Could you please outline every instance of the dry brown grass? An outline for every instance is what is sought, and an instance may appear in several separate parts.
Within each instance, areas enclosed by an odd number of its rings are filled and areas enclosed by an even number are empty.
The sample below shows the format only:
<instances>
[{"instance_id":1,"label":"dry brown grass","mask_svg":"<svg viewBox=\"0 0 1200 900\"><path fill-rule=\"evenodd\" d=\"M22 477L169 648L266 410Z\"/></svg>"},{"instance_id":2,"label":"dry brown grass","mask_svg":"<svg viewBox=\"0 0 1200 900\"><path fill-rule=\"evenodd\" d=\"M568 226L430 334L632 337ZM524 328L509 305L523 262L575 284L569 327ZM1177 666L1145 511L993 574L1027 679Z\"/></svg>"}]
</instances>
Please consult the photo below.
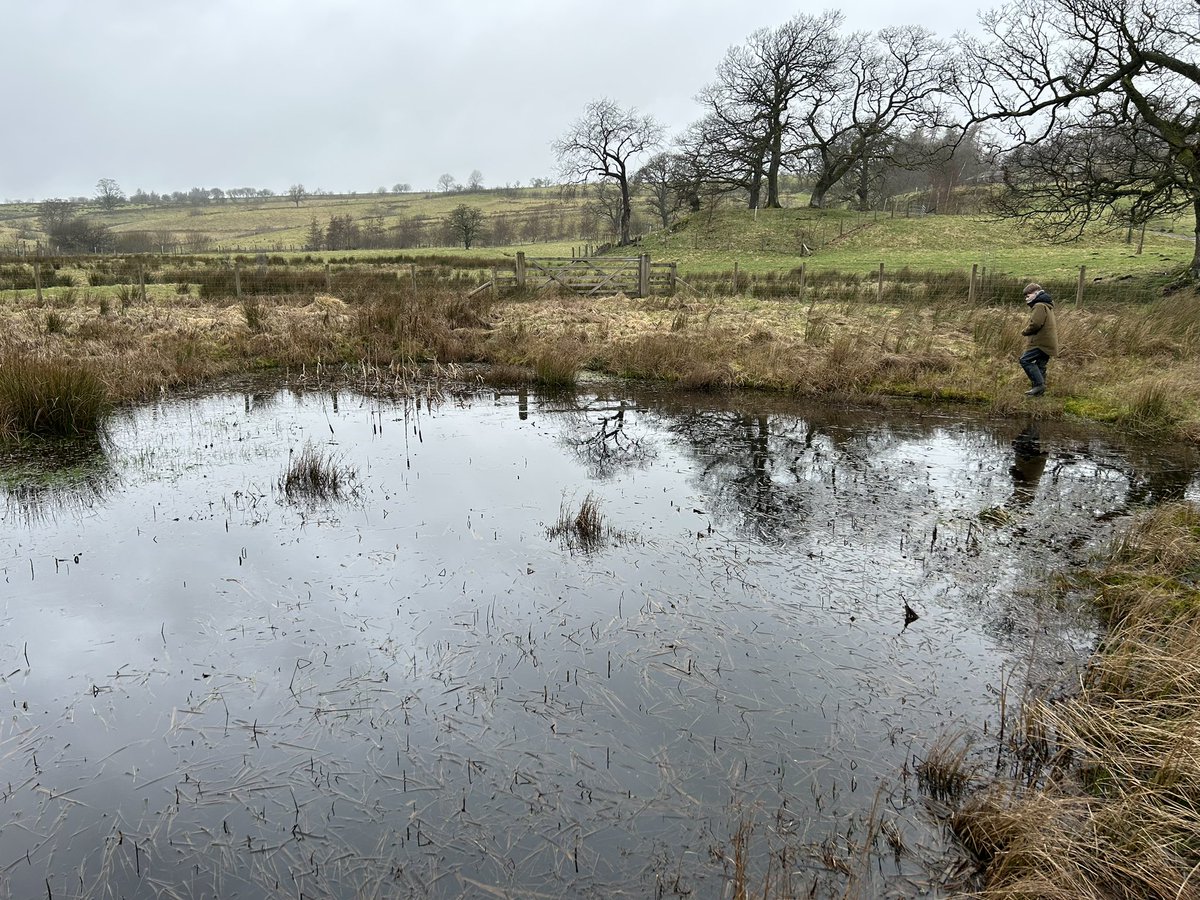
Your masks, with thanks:
<instances>
[{"instance_id":1,"label":"dry brown grass","mask_svg":"<svg viewBox=\"0 0 1200 900\"><path fill-rule=\"evenodd\" d=\"M1200 651L1200 509L1186 503L1156 509L1128 530L1117 543L1105 568L1095 576L1098 603L1108 619L1109 630L1076 696L1059 702L1028 700L1022 718L1031 724L1018 744L1039 766L1012 781L998 782L967 799L951 821L958 835L986 864L987 885L982 898L1194 898L1200 895Z\"/></svg>"},{"instance_id":2,"label":"dry brown grass","mask_svg":"<svg viewBox=\"0 0 1200 900\"><path fill-rule=\"evenodd\" d=\"M87 359L119 401L245 369L339 364L394 369L433 363L487 362L545 385L569 386L582 368L633 377L661 380L699 391L749 387L803 394L888 395L968 402L998 414L1077 415L1176 436L1200 437L1200 298L1179 294L1147 306L1063 307L1058 314L1064 354L1050 364L1048 395L1033 403L1023 396L1027 383L1017 364L1025 313L1021 306L967 306L960 298L880 305L868 299L823 299L815 290L806 303L738 297L627 298L542 295L499 301L440 288L415 295L403 280L367 279L345 283L340 296L280 295L263 302L184 295L139 299L101 316L91 304L77 302L48 313L28 298L0 311L0 351Z\"/></svg>"}]
</instances>

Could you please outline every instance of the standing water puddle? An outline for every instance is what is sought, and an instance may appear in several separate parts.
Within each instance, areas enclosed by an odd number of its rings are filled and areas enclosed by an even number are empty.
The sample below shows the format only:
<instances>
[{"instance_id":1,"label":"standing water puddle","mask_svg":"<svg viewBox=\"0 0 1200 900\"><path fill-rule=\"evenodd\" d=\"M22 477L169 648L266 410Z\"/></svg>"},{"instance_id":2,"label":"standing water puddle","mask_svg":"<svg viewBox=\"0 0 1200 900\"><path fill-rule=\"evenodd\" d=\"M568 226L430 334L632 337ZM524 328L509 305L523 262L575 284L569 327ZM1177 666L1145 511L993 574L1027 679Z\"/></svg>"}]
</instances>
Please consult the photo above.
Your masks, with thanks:
<instances>
[{"instance_id":1,"label":"standing water puddle","mask_svg":"<svg viewBox=\"0 0 1200 900\"><path fill-rule=\"evenodd\" d=\"M999 685L1068 683L1095 641L1092 622L1051 590L1050 576L1101 548L1115 517L1142 503L1198 495L1195 455L1125 446L1057 423L975 423L740 399L740 407L626 393L543 399L491 394L432 407L353 395L266 389L175 401L140 409L116 426L112 442L45 474L43 461L9 459L1 470L0 603L6 716L0 726L0 895L16 897L730 896L739 870L759 892L768 868L777 893L839 892L852 876L867 895L912 895L947 865L943 835L924 808L912 767L941 733L999 727ZM291 503L275 485L290 457L311 442L358 473L356 494L338 503ZM588 552L547 532L591 493L610 531Z\"/></svg>"}]
</instances>

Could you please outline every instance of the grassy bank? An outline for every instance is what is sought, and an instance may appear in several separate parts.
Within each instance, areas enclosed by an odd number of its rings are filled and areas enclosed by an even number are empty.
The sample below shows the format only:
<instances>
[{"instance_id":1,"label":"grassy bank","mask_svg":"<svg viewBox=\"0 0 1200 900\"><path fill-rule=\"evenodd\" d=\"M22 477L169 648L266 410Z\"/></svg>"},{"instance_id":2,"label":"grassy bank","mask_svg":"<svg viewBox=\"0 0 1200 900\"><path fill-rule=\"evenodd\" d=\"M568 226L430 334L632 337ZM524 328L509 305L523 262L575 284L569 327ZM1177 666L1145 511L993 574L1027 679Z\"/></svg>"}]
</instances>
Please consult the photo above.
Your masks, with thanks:
<instances>
[{"instance_id":1,"label":"grassy bank","mask_svg":"<svg viewBox=\"0 0 1200 900\"><path fill-rule=\"evenodd\" d=\"M931 278L918 286L888 292L881 304L872 286L852 279L813 283L805 300L693 295L634 299L623 296L592 298L548 294L497 300L447 289L414 290L405 280L383 274L334 278L332 294L292 294L242 298L187 295L127 295L117 302L83 288L38 304L29 293L0 307L0 356L85 361L117 402L235 372L281 367L368 366L396 372L423 364L491 363L503 377L569 384L581 370L663 381L694 389L756 388L792 393L916 398L965 403L1001 415L1078 416L1200 441L1200 295L1183 291L1145 304L1112 300L1079 306L1059 303L1059 325L1064 354L1049 365L1050 393L1036 401L1025 398L1026 379L1014 360L1022 350L1023 304L966 303L960 285Z\"/></svg>"},{"instance_id":2,"label":"grassy bank","mask_svg":"<svg viewBox=\"0 0 1200 900\"><path fill-rule=\"evenodd\" d=\"M1200 634L1200 509L1192 505L1172 505L1152 511L1129 528L1116 544L1104 567L1089 577L1107 631L1076 695L1060 702L1027 701L1016 738L1010 742L1011 776L969 793L950 819L954 830L985 864L985 898L1190 898L1200 895Z\"/></svg>"}]
</instances>

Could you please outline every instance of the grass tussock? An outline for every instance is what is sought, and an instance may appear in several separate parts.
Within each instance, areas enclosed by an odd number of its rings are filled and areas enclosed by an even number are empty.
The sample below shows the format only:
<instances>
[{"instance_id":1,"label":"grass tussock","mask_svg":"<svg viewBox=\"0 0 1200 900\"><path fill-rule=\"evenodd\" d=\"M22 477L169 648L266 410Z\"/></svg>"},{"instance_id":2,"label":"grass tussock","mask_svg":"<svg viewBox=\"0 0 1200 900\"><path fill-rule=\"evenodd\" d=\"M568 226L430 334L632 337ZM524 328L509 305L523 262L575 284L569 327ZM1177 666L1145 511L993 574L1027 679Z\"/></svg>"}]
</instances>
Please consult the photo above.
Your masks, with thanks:
<instances>
[{"instance_id":1,"label":"grass tussock","mask_svg":"<svg viewBox=\"0 0 1200 900\"><path fill-rule=\"evenodd\" d=\"M353 493L356 474L352 469L340 462L338 458L311 444L306 444L300 451L291 453L289 462L280 476L277 485L287 499L294 502L333 501L346 499Z\"/></svg>"},{"instance_id":2,"label":"grass tussock","mask_svg":"<svg viewBox=\"0 0 1200 900\"><path fill-rule=\"evenodd\" d=\"M575 386L582 363L582 350L572 343L564 341L537 349L532 356L533 380L535 384L548 388L569 388Z\"/></svg>"},{"instance_id":3,"label":"grass tussock","mask_svg":"<svg viewBox=\"0 0 1200 900\"><path fill-rule=\"evenodd\" d=\"M25 437L52 438L102 435L111 406L105 384L89 365L63 358L43 358L20 354L10 354L0 358L0 437L18 440Z\"/></svg>"},{"instance_id":4,"label":"grass tussock","mask_svg":"<svg viewBox=\"0 0 1200 900\"><path fill-rule=\"evenodd\" d=\"M1158 431L1169 427L1175 423L1176 411L1169 390L1162 382L1154 382L1139 387L1133 395L1127 410L1120 419L1124 424L1138 431Z\"/></svg>"},{"instance_id":5,"label":"grass tussock","mask_svg":"<svg viewBox=\"0 0 1200 900\"><path fill-rule=\"evenodd\" d=\"M607 525L598 500L590 491L577 509L564 502L560 509L557 521L547 529L548 537L561 541L570 549L589 553L601 549L611 537L619 537L619 533Z\"/></svg>"},{"instance_id":6,"label":"grass tussock","mask_svg":"<svg viewBox=\"0 0 1200 900\"><path fill-rule=\"evenodd\" d=\"M957 802L962 798L976 773L970 754L971 747L970 742L965 735L944 735L931 746L924 758L918 761L915 768L919 783L929 796L944 802Z\"/></svg>"},{"instance_id":7,"label":"grass tussock","mask_svg":"<svg viewBox=\"0 0 1200 900\"><path fill-rule=\"evenodd\" d=\"M1104 568L1094 575L1098 604L1107 619L1108 632L1076 696L1057 702L1028 700L1022 718L1033 725L1017 732L1013 749L1024 761L1015 777L967 797L950 821L958 836L985 863L985 898L1177 898L1198 896L1200 856L1200 653L1200 509L1190 503L1164 506L1142 518L1117 541Z\"/></svg>"},{"instance_id":8,"label":"grass tussock","mask_svg":"<svg viewBox=\"0 0 1200 900\"><path fill-rule=\"evenodd\" d=\"M261 298L255 295L248 295L241 301L241 309L247 328L252 332L261 332L266 329L268 316L266 306Z\"/></svg>"}]
</instances>

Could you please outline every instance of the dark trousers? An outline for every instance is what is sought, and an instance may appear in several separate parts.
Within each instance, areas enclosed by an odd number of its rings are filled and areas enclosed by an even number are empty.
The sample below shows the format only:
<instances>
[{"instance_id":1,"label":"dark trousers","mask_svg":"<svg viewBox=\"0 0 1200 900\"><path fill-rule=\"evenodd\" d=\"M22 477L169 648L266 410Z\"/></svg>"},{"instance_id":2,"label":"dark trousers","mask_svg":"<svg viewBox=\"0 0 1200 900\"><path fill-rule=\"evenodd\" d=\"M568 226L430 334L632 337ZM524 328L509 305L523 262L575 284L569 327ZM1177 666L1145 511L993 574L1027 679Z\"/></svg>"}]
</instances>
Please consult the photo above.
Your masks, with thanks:
<instances>
[{"instance_id":1,"label":"dark trousers","mask_svg":"<svg viewBox=\"0 0 1200 900\"><path fill-rule=\"evenodd\" d=\"M1046 352L1037 348L1029 348L1020 358L1019 362L1034 387L1045 387L1045 380L1046 367L1050 357Z\"/></svg>"}]
</instances>

